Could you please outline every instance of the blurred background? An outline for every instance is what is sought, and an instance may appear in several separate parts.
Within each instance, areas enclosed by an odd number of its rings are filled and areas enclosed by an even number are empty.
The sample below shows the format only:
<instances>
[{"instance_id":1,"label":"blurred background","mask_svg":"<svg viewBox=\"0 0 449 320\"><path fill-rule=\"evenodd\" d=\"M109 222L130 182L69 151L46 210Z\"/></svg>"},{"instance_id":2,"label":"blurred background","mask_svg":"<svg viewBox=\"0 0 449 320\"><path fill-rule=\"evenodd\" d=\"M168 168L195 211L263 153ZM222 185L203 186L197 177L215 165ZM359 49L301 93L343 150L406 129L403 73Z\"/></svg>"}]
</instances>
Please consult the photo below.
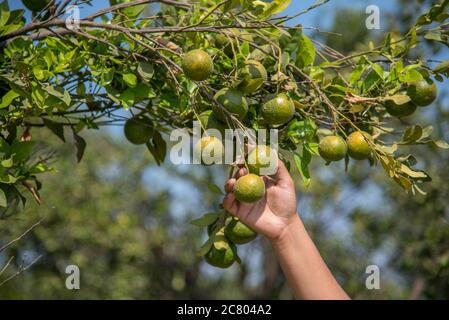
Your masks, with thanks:
<instances>
[{"instance_id":1,"label":"blurred background","mask_svg":"<svg viewBox=\"0 0 449 320\"><path fill-rule=\"evenodd\" d=\"M0 269L12 255L16 257L6 274L0 276L0 282L40 255L40 260L29 269L0 287L0 299L239 299L291 299L292 295L268 242L261 238L239 250L244 264L225 270L209 267L195 254L205 239L204 232L188 222L216 209L221 199L208 190L207 184L213 182L222 186L227 174L222 167L174 166L167 162L158 167L146 148L132 146L123 139L121 128L105 128L94 132L82 132L89 144L81 164L76 163L74 145L69 142L63 145L51 133L35 131L33 136L45 150L56 150L58 161L52 164L59 172L42 177L44 204L39 206L29 200L25 211L7 220L0 220L0 243L16 238L34 223L44 218L43 223L0 256ZM338 280L351 297L361 299L449 299L449 214L449 153L418 146L412 150L434 179L426 186L427 196L411 196L387 178L381 167L370 167L368 163L353 162L346 173L342 163L324 167L321 159L314 159L311 186L305 189L299 176L293 175L297 184L299 212L323 257ZM388 31L405 31L434 1L401 0L391 1L338 1L334 0L290 22L308 27L307 35L345 53L363 49L369 42L380 43ZM438 83L440 94L437 102L418 115L421 124L433 124L435 135L448 140L448 125L449 113L447 84ZM413 58L424 56L436 61L448 59L449 48L430 44L412 52ZM65 268L73 263L81 269L81 290L70 291L65 288ZM367 30L365 26L367 5L378 5L381 15L381 30ZM379 290L368 290L365 285L366 267L374 264L380 267L381 282ZM293 1L285 14L292 15L312 5L314 1ZM93 1L94 6L81 9L82 16L109 5L107 1ZM20 7L20 1L10 1L11 7Z\"/></svg>"}]
</instances>

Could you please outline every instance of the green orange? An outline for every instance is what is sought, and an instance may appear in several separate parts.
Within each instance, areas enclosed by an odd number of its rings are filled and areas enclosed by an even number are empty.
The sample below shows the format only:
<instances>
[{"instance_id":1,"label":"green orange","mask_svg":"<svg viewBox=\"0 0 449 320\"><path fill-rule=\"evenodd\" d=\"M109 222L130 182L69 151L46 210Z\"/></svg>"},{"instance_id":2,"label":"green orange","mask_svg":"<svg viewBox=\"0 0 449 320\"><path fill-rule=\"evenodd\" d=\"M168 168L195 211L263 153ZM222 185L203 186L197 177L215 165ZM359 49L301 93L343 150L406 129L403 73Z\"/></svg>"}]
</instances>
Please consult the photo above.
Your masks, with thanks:
<instances>
[{"instance_id":1,"label":"green orange","mask_svg":"<svg viewBox=\"0 0 449 320\"><path fill-rule=\"evenodd\" d=\"M236 248L234 244L223 241L220 241L221 244L219 248L217 248L214 243L211 248L205 256L206 262L213 266L224 269L230 267L234 263L236 255Z\"/></svg>"},{"instance_id":2,"label":"green orange","mask_svg":"<svg viewBox=\"0 0 449 320\"><path fill-rule=\"evenodd\" d=\"M250 152L248 156L247 163L250 173L253 173L259 175L261 174L261 169L276 168L278 159L276 151L268 146L264 145L258 145Z\"/></svg>"},{"instance_id":3,"label":"green orange","mask_svg":"<svg viewBox=\"0 0 449 320\"><path fill-rule=\"evenodd\" d=\"M234 218L226 225L225 230L225 235L232 243L239 244L244 244L252 241L256 238L258 234L238 219Z\"/></svg>"},{"instance_id":4,"label":"green orange","mask_svg":"<svg viewBox=\"0 0 449 320\"><path fill-rule=\"evenodd\" d=\"M231 114L235 116L240 121L244 119L248 111L248 104L247 100L241 91L236 89L224 88L217 92L214 98ZM222 122L226 124L226 117L225 113L222 109L215 105L213 105L213 111L216 118Z\"/></svg>"},{"instance_id":5,"label":"green orange","mask_svg":"<svg viewBox=\"0 0 449 320\"><path fill-rule=\"evenodd\" d=\"M295 112L295 106L292 100L285 94L281 93L270 99L264 103L261 109L261 113L265 122L271 125L282 125L286 123L291 120Z\"/></svg>"},{"instance_id":6,"label":"green orange","mask_svg":"<svg viewBox=\"0 0 449 320\"><path fill-rule=\"evenodd\" d=\"M239 85L239 89L244 93L249 94L253 93L259 89L263 85L267 78L267 72L265 68L259 61L253 60L248 60L244 69L242 73L243 79Z\"/></svg>"},{"instance_id":7,"label":"green orange","mask_svg":"<svg viewBox=\"0 0 449 320\"><path fill-rule=\"evenodd\" d=\"M430 79L423 79L419 81L409 85L407 91L407 95L411 98L412 102L418 106L422 106L422 107L430 105L437 98L438 92L437 88L434 82Z\"/></svg>"},{"instance_id":8,"label":"green orange","mask_svg":"<svg viewBox=\"0 0 449 320\"><path fill-rule=\"evenodd\" d=\"M222 162L218 159L222 160L224 153L224 146L221 140L216 137L212 136L207 136L201 138L196 144L194 148L194 156L204 164L207 165L211 165L217 162Z\"/></svg>"},{"instance_id":9,"label":"green orange","mask_svg":"<svg viewBox=\"0 0 449 320\"><path fill-rule=\"evenodd\" d=\"M195 49L185 54L182 61L182 68L186 76L190 79L196 81L202 81L207 79L212 73L214 69L213 61L209 54L203 50L199 49Z\"/></svg>"},{"instance_id":10,"label":"green orange","mask_svg":"<svg viewBox=\"0 0 449 320\"><path fill-rule=\"evenodd\" d=\"M415 112L417 108L416 104L415 104L411 101L401 104L396 103L392 100L388 100L385 102L385 106L388 113L393 116L401 118L402 117L406 117L411 115Z\"/></svg>"},{"instance_id":11,"label":"green orange","mask_svg":"<svg viewBox=\"0 0 449 320\"><path fill-rule=\"evenodd\" d=\"M234 186L234 193L237 200L244 203L254 203L258 201L264 197L265 193L265 185L264 180L259 176L251 173L246 175L239 178L236 182Z\"/></svg>"},{"instance_id":12,"label":"green orange","mask_svg":"<svg viewBox=\"0 0 449 320\"><path fill-rule=\"evenodd\" d=\"M328 162L333 161L338 161L342 159L346 156L347 152L347 145L343 138L339 136L327 136L320 140L319 147L319 153L322 158Z\"/></svg>"},{"instance_id":13,"label":"green orange","mask_svg":"<svg viewBox=\"0 0 449 320\"><path fill-rule=\"evenodd\" d=\"M371 149L367 139L369 138L369 135L364 132L356 131L352 133L347 137L348 152L351 158L358 160L363 160L369 158L371 154Z\"/></svg>"},{"instance_id":14,"label":"green orange","mask_svg":"<svg viewBox=\"0 0 449 320\"><path fill-rule=\"evenodd\" d=\"M148 117L144 116L136 116L126 121L124 128L124 133L127 140L136 145L145 144L153 136L154 130L152 122Z\"/></svg>"}]
</instances>

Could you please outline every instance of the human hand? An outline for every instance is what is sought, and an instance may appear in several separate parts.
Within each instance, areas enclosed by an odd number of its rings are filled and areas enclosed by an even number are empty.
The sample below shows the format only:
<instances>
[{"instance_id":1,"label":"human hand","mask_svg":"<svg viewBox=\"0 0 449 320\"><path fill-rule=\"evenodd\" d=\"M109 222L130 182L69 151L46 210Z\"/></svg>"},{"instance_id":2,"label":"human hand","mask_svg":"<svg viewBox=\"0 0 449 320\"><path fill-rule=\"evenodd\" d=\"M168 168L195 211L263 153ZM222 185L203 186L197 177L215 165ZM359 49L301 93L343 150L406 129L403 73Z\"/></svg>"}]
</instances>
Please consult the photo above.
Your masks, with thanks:
<instances>
[{"instance_id":1,"label":"human hand","mask_svg":"<svg viewBox=\"0 0 449 320\"><path fill-rule=\"evenodd\" d=\"M243 167L229 180L225 183L225 190L227 194L223 202L224 208L232 215L237 217L248 226L257 232L266 236L271 240L275 240L279 238L289 225L298 218L296 195L293 181L288 171L283 162L279 160L277 172L272 178L264 176L263 178L266 186L266 193L264 197L256 203L241 203L237 201L233 192L234 185L238 178L248 173Z\"/></svg>"}]
</instances>

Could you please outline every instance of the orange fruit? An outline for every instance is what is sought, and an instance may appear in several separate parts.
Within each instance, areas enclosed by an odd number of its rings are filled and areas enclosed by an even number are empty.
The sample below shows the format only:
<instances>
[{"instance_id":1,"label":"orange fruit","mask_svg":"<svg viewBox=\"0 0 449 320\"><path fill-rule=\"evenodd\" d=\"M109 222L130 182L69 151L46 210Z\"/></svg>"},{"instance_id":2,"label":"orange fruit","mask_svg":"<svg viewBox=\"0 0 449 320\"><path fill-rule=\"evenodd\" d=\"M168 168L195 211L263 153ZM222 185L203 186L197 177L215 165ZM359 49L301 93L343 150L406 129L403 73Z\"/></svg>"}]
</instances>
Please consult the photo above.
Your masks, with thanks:
<instances>
[{"instance_id":1,"label":"orange fruit","mask_svg":"<svg viewBox=\"0 0 449 320\"><path fill-rule=\"evenodd\" d=\"M189 79L197 81L201 81L205 80L212 74L214 67L212 58L210 57L208 53L200 49L195 49L185 54L182 61L182 68L185 74Z\"/></svg>"},{"instance_id":2,"label":"orange fruit","mask_svg":"<svg viewBox=\"0 0 449 320\"><path fill-rule=\"evenodd\" d=\"M273 98L264 103L261 109L261 113L266 123L273 125L282 125L286 123L291 120L295 112L295 107L293 101L285 94L282 93L277 95Z\"/></svg>"},{"instance_id":3,"label":"orange fruit","mask_svg":"<svg viewBox=\"0 0 449 320\"><path fill-rule=\"evenodd\" d=\"M328 162L333 161L338 161L342 159L346 156L347 150L347 145L343 138L339 136L327 136L320 140L319 147L319 153L322 158Z\"/></svg>"},{"instance_id":4,"label":"orange fruit","mask_svg":"<svg viewBox=\"0 0 449 320\"><path fill-rule=\"evenodd\" d=\"M368 134L364 132L356 131L352 133L347 137L348 152L351 158L358 160L363 160L369 158L371 154L371 149L369 144L367 141Z\"/></svg>"}]
</instances>

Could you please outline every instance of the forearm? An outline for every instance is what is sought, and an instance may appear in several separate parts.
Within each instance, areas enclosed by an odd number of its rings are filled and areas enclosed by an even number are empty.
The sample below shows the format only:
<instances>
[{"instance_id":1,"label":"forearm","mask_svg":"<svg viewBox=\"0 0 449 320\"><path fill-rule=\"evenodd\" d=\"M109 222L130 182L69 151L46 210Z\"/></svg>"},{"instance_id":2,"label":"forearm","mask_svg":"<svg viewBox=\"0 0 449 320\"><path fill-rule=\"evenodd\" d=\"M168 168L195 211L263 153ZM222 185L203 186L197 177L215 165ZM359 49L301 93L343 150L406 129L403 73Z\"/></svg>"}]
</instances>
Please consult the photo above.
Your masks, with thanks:
<instances>
[{"instance_id":1,"label":"forearm","mask_svg":"<svg viewBox=\"0 0 449 320\"><path fill-rule=\"evenodd\" d=\"M280 237L272 241L272 245L278 257L280 264L287 279L292 287L296 298L301 299L350 299L337 282L329 270L307 232L299 217L295 217Z\"/></svg>"}]
</instances>

